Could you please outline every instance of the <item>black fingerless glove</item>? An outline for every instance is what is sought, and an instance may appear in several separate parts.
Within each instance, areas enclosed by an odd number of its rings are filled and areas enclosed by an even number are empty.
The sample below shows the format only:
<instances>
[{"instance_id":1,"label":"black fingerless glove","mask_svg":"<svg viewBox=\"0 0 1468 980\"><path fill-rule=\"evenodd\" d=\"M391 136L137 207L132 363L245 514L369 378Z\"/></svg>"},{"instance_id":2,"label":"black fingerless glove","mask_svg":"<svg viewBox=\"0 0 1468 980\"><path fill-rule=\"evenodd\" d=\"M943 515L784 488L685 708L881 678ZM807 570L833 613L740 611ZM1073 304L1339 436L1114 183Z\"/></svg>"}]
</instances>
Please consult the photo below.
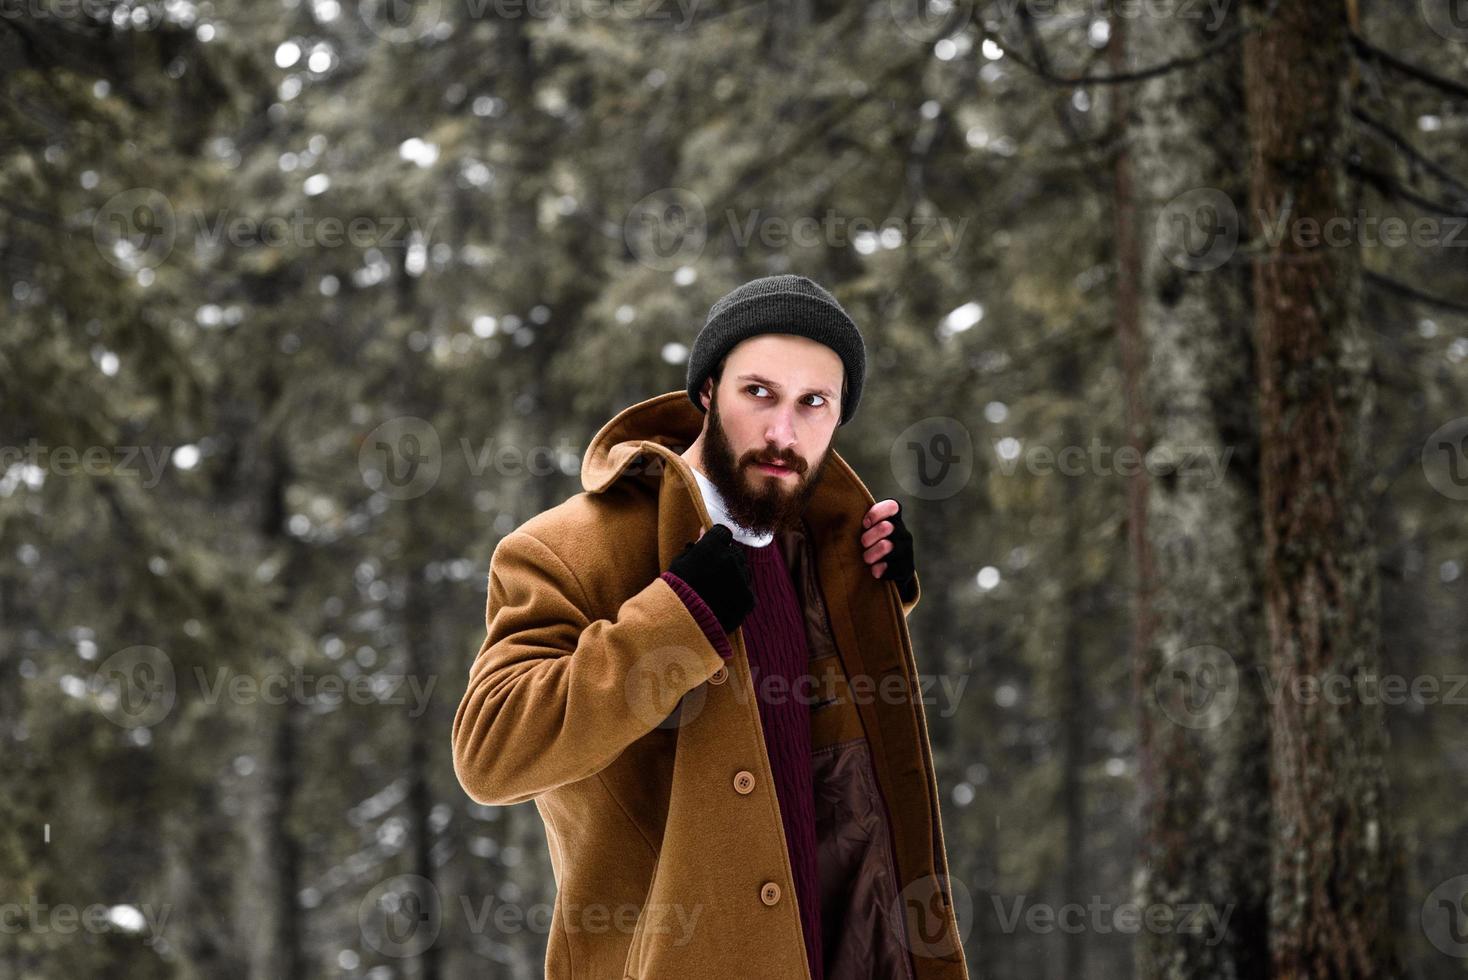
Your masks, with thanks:
<instances>
[{"instance_id":1,"label":"black fingerless glove","mask_svg":"<svg viewBox=\"0 0 1468 980\"><path fill-rule=\"evenodd\" d=\"M733 539L731 529L723 524L716 524L674 558L668 570L694 590L715 615L726 633L734 631L755 606L751 575L740 547Z\"/></svg>"},{"instance_id":2,"label":"black fingerless glove","mask_svg":"<svg viewBox=\"0 0 1468 980\"><path fill-rule=\"evenodd\" d=\"M892 550L880 560L886 562L886 567L880 578L895 581L904 598L910 598L912 582L915 572L915 564L912 534L905 528L901 515L901 507L900 502L898 511L886 519L892 524L893 529L887 539L893 544Z\"/></svg>"}]
</instances>

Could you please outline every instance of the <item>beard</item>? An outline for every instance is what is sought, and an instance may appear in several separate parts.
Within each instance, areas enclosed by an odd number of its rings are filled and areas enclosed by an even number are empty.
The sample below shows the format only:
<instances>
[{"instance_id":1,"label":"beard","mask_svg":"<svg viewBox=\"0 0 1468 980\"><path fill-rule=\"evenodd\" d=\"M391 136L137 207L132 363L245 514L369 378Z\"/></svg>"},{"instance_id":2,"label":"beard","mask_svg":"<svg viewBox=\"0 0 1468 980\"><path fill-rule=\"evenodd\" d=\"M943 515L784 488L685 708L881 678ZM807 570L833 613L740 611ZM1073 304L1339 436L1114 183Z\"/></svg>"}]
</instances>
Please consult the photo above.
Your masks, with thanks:
<instances>
[{"instance_id":1,"label":"beard","mask_svg":"<svg viewBox=\"0 0 1468 980\"><path fill-rule=\"evenodd\" d=\"M718 410L716 394L710 394L709 421L704 459L708 477L722 497L730 519L750 533L760 535L796 526L818 486L829 454L829 447L813 470L807 473L808 463L793 452L782 452L771 447L746 453L738 458L725 433ZM772 476L756 468L759 462L777 462L791 468L792 476Z\"/></svg>"}]
</instances>

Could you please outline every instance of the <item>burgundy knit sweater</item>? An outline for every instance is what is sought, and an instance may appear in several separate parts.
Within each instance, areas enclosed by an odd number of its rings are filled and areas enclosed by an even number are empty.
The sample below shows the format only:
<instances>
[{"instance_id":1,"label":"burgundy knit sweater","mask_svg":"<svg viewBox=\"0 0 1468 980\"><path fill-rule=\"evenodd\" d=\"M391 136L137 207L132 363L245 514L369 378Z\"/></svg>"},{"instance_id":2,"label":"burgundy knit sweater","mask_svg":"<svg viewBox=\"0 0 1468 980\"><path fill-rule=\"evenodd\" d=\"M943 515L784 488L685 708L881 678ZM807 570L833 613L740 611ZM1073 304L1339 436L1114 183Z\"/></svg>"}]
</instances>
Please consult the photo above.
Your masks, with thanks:
<instances>
[{"instance_id":1,"label":"burgundy knit sweater","mask_svg":"<svg viewBox=\"0 0 1468 980\"><path fill-rule=\"evenodd\" d=\"M810 705L807 698L808 685L798 683L808 672L808 648L803 623L803 612L789 569L776 541L757 547L735 541L743 551L752 577L755 607L741 624L793 874L812 980L823 980L822 940L811 759ZM722 656L730 658L733 650L715 615L690 586L668 571L662 574L686 604Z\"/></svg>"}]
</instances>

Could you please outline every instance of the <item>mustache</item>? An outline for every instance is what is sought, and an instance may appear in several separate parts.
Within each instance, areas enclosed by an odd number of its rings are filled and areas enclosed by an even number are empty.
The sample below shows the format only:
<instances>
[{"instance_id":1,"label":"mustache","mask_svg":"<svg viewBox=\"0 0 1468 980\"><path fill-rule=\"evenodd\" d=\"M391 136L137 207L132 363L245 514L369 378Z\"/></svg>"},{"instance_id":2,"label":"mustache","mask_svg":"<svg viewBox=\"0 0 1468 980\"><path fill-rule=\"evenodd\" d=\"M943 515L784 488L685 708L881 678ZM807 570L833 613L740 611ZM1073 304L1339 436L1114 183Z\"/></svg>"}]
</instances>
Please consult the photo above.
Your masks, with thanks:
<instances>
[{"instance_id":1,"label":"mustache","mask_svg":"<svg viewBox=\"0 0 1468 980\"><path fill-rule=\"evenodd\" d=\"M794 455L762 455L758 453L748 453L744 465L748 466L763 463L786 466L798 474L804 472L807 468L804 460Z\"/></svg>"}]
</instances>

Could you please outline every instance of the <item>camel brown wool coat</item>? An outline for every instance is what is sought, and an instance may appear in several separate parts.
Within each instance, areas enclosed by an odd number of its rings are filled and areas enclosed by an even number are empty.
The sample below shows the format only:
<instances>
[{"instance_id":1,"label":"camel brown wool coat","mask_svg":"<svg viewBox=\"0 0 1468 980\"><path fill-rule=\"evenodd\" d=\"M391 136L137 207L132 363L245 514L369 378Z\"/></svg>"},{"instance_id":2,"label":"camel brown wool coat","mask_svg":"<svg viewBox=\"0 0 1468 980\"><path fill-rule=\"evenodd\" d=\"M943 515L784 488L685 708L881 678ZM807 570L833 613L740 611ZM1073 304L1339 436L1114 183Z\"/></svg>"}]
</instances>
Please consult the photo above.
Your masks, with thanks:
<instances>
[{"instance_id":1,"label":"camel brown wool coat","mask_svg":"<svg viewBox=\"0 0 1468 980\"><path fill-rule=\"evenodd\" d=\"M545 824L557 889L548 940L546 977L579 980L801 980L810 976L785 841L741 629L731 634L734 657L726 663L660 573L711 521L682 452L697 438L704 417L681 389L630 406L600 429L582 460L583 492L529 520L499 543L490 561L486 634L453 723L453 760L462 787L480 804L510 804L533 799ZM894 583L872 578L858 538L872 495L834 449L800 527L779 537L806 611L814 690L792 693L761 687L761 696L802 696L810 703L826 972L828 980L957 980L968 977L953 909L930 746L906 617L921 597L921 586L904 605Z\"/></svg>"}]
</instances>

